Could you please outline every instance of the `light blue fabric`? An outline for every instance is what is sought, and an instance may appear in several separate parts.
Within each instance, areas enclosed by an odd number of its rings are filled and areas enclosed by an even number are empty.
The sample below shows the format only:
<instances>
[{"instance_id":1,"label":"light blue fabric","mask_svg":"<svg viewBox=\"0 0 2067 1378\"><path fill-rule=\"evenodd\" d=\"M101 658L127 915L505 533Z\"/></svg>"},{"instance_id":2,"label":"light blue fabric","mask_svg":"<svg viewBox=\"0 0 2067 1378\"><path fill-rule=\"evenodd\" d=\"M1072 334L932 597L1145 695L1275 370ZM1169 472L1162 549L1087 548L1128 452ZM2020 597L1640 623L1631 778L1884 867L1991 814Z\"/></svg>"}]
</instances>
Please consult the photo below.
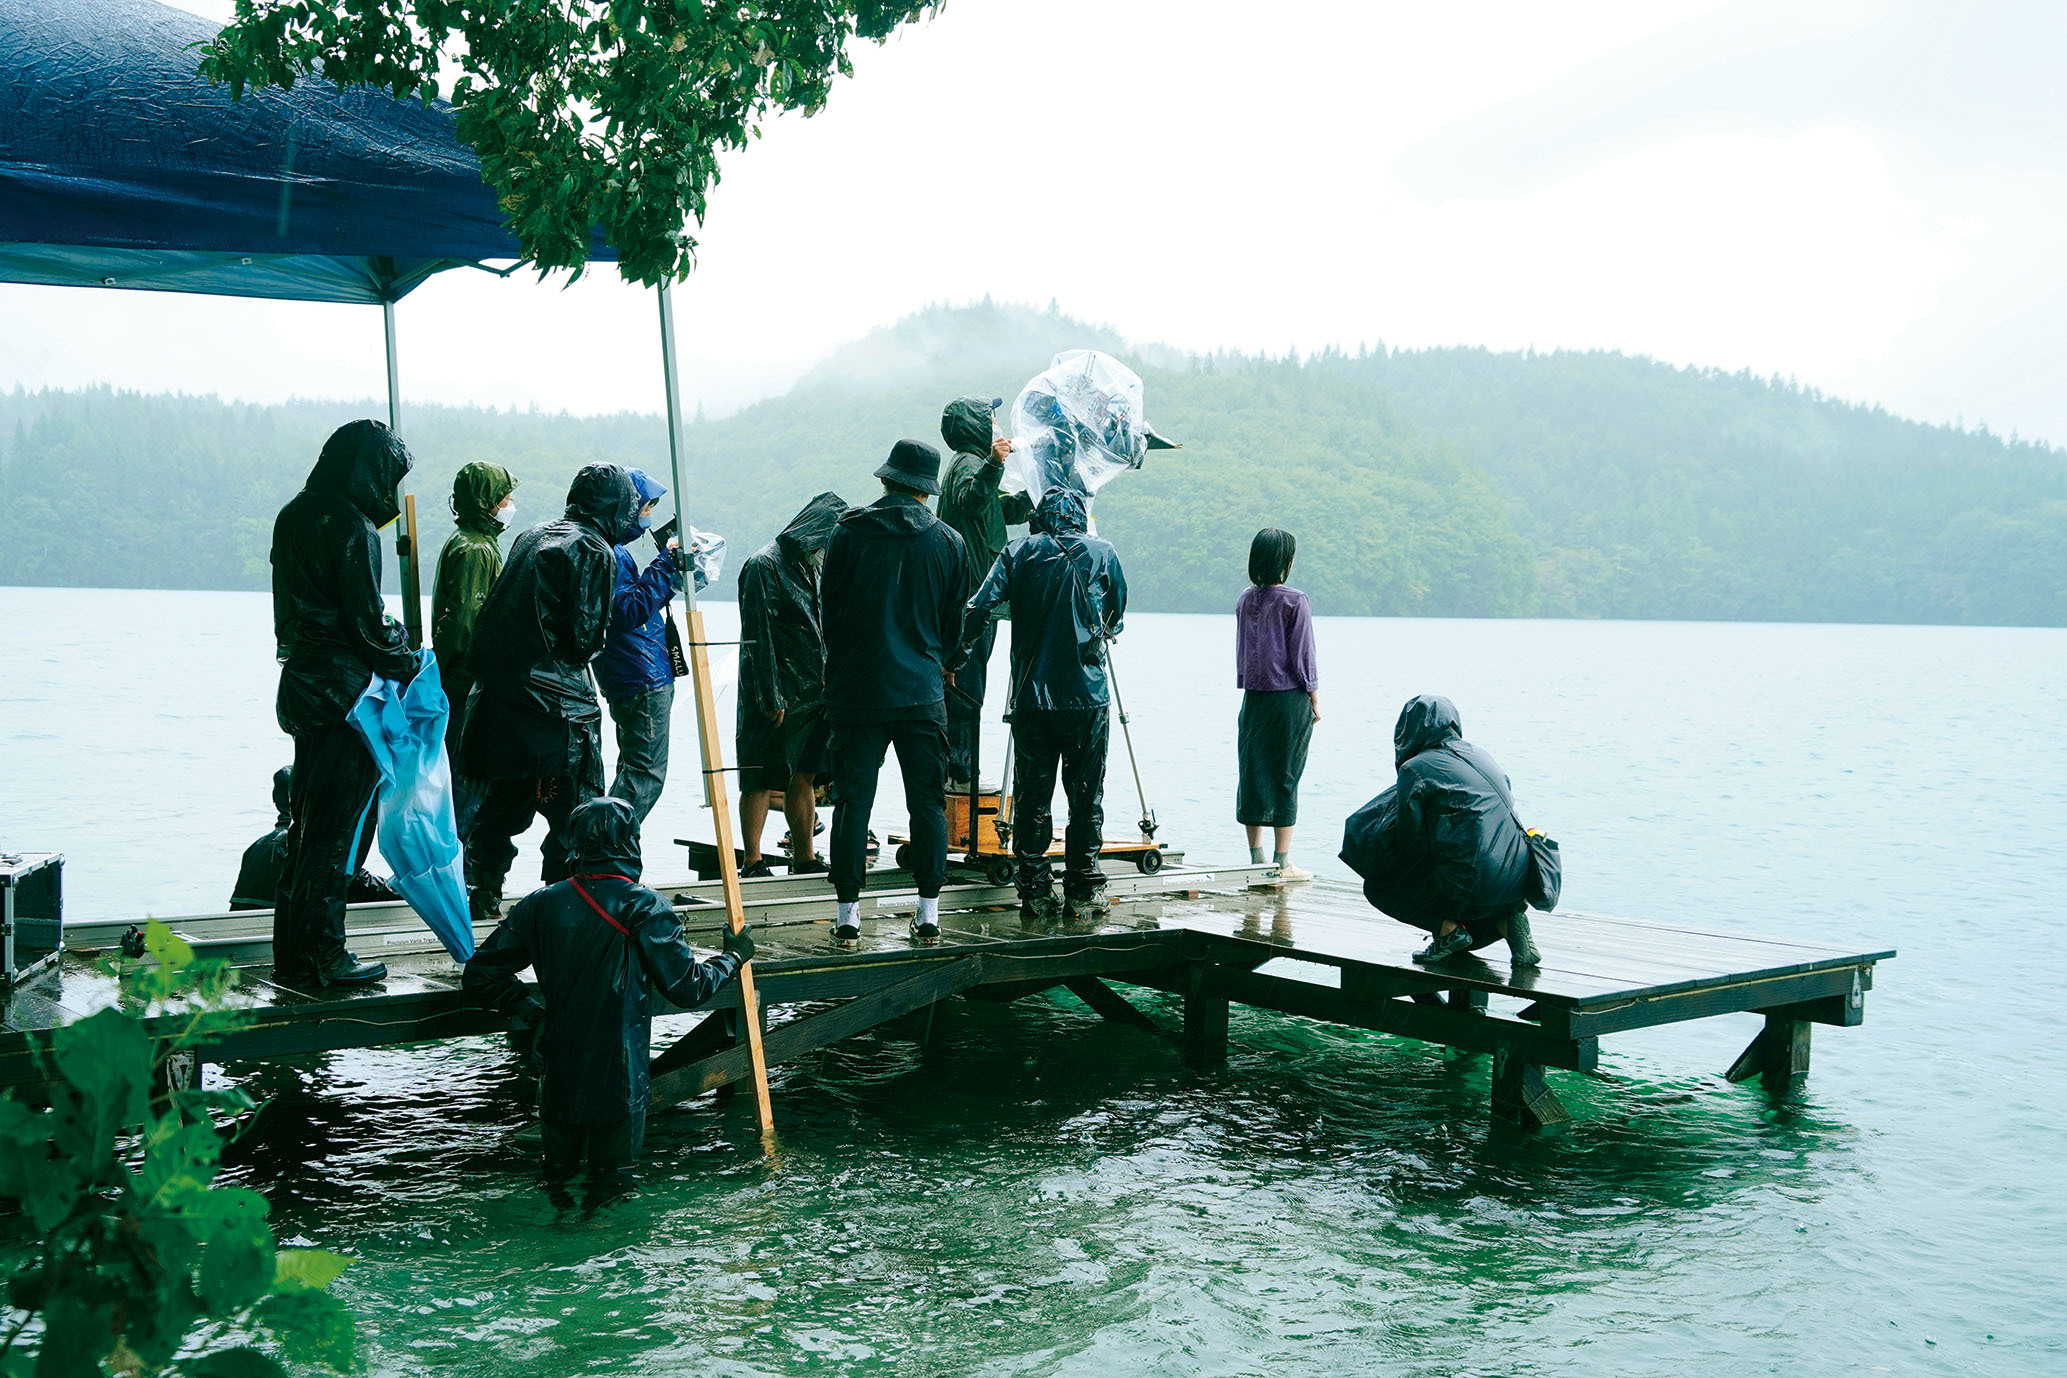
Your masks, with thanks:
<instances>
[{"instance_id":1,"label":"light blue fabric","mask_svg":"<svg viewBox=\"0 0 2067 1378\"><path fill-rule=\"evenodd\" d=\"M474 944L444 738L449 709L434 656L420 650L417 673L407 686L375 676L347 715L364 739L379 771L377 843L393 874L392 884L458 962L473 956Z\"/></svg>"}]
</instances>

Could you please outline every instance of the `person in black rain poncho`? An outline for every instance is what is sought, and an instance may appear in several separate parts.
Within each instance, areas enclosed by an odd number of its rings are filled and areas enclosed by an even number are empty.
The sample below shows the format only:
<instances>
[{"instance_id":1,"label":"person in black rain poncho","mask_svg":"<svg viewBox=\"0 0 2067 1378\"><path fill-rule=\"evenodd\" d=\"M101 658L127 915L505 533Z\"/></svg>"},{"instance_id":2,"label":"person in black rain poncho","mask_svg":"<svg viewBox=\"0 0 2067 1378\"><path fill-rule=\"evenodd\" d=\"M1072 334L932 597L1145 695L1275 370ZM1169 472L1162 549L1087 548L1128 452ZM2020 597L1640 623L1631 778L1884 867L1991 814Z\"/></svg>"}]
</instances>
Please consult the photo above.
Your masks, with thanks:
<instances>
[{"instance_id":1,"label":"person in black rain poncho","mask_svg":"<svg viewBox=\"0 0 2067 1378\"><path fill-rule=\"evenodd\" d=\"M290 822L292 767L282 767L274 773L272 795L277 815L274 828L245 849L228 907L232 912L274 908L280 881L284 875ZM385 882L362 866L349 878L346 896L348 903L401 903L401 897Z\"/></svg>"},{"instance_id":2,"label":"person in black rain poncho","mask_svg":"<svg viewBox=\"0 0 2067 1378\"><path fill-rule=\"evenodd\" d=\"M1506 938L1515 966L1535 966L1541 959L1532 937L1525 899L1532 865L1528 838L1516 816L1508 778L1490 754L1462 739L1459 712L1448 698L1423 694L1405 704L1395 727L1396 783L1347 819L1341 859L1364 879L1364 895L1374 906L1402 922L1430 931L1432 941L1413 959L1431 964Z\"/></svg>"},{"instance_id":3,"label":"person in black rain poncho","mask_svg":"<svg viewBox=\"0 0 2067 1378\"><path fill-rule=\"evenodd\" d=\"M1071 920L1101 917L1109 908L1099 863L1103 818L1102 798L1109 737L1109 691L1105 643L1121 629L1127 595L1125 576L1113 546L1086 533L1088 518L1083 496L1071 488L1052 488L1044 495L1033 518L1034 533L1007 545L967 607L961 650L966 657L987 646L991 614L1004 601L1012 605L1009 709L1018 772L1013 801L1013 845L1022 918L1034 923L1053 919L1056 907L1047 852L1053 835L1050 817L1058 767L1068 805L1064 889Z\"/></svg>"},{"instance_id":4,"label":"person in black rain poncho","mask_svg":"<svg viewBox=\"0 0 2067 1378\"><path fill-rule=\"evenodd\" d=\"M404 683L413 678L417 662L402 625L386 615L380 595L381 556L378 531L400 515L399 485L412 466L411 454L391 429L374 420L347 423L329 437L303 488L277 515L271 551L274 625L281 673L275 710L279 724L295 741L286 856L274 917L275 979L284 984L312 986L378 980L387 974L382 964L359 961L345 949L345 909L351 876L361 865L374 833L371 806L379 779L373 757L346 715L374 675Z\"/></svg>"},{"instance_id":5,"label":"person in black rain poncho","mask_svg":"<svg viewBox=\"0 0 2067 1378\"><path fill-rule=\"evenodd\" d=\"M837 493L825 492L813 497L776 538L742 562L737 580L741 633L736 743L740 782L743 877L764 877L774 874L762 854L761 838L772 799L781 795L790 829L792 874L824 870L814 857L815 784L826 768L826 732L823 713L826 650L821 604L821 577L832 534L849 507Z\"/></svg>"},{"instance_id":6,"label":"person in black rain poncho","mask_svg":"<svg viewBox=\"0 0 2067 1378\"><path fill-rule=\"evenodd\" d=\"M469 659L476 683L468 708L460 765L469 776L489 783L465 846L468 889L476 923L499 913L502 888L517 851L513 841L541 813L552 829L543 846L543 880L550 884L570 874L563 829L574 806L603 793L599 708L587 667L606 642L617 566L613 547L638 537L640 501L627 470L610 464L584 466L570 485L564 516L521 533L475 622Z\"/></svg>"},{"instance_id":7,"label":"person in black rain poncho","mask_svg":"<svg viewBox=\"0 0 2067 1378\"><path fill-rule=\"evenodd\" d=\"M938 941L939 894L946 875L947 829L945 814L946 729L944 661L956 649L967 591L964 546L956 532L926 509L926 499L939 493L940 455L931 445L911 439L899 440L875 475L884 482L885 496L840 518L828 549L821 587L827 650L825 701L836 800L831 840L831 875L838 903L833 939L845 947L860 937L859 897L864 883L869 816L886 750L896 749L910 818L913 875L919 900L910 935L921 944Z\"/></svg>"},{"instance_id":8,"label":"person in black rain poncho","mask_svg":"<svg viewBox=\"0 0 2067 1378\"><path fill-rule=\"evenodd\" d=\"M556 1187L568 1182L587 1161L590 1207L631 1187L650 1097L651 1008L654 994L683 1010L708 1002L754 955L751 932L727 933L721 955L699 962L667 900L642 884L637 822L631 806L612 796L586 801L570 813L562 830L572 875L520 900L464 967L463 989L477 1004L515 1017L514 1041L534 1046L544 1065L541 1101L546 1182ZM529 966L539 982L535 998L515 978Z\"/></svg>"}]
</instances>

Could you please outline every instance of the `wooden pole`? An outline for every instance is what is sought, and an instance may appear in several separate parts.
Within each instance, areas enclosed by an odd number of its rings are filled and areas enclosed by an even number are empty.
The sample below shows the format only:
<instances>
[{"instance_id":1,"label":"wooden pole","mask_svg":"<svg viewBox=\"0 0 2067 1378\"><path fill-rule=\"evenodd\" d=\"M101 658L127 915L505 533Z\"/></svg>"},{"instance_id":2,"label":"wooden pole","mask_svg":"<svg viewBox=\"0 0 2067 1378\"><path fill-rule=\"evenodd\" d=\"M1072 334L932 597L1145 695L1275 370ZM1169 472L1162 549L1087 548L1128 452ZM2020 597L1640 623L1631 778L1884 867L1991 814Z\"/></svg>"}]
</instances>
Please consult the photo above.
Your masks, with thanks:
<instances>
[{"instance_id":1,"label":"wooden pole","mask_svg":"<svg viewBox=\"0 0 2067 1378\"><path fill-rule=\"evenodd\" d=\"M422 601L418 551L419 543L414 494L404 497L402 514L396 540L405 629L412 650L423 646ZM393 301L384 301L383 308L389 422L390 430L399 433L399 380L394 306Z\"/></svg>"},{"instance_id":2,"label":"wooden pole","mask_svg":"<svg viewBox=\"0 0 2067 1378\"><path fill-rule=\"evenodd\" d=\"M736 934L745 926L743 904L729 809L729 800L703 614L697 606L693 576L685 579L686 637L707 798L712 814L728 928ZM671 470L683 549L689 548L673 317L669 285L664 281L658 289ZM755 1099L756 1120L766 1147L772 1142L773 1122L758 1001L750 963L739 971L742 1036L746 1046Z\"/></svg>"}]
</instances>

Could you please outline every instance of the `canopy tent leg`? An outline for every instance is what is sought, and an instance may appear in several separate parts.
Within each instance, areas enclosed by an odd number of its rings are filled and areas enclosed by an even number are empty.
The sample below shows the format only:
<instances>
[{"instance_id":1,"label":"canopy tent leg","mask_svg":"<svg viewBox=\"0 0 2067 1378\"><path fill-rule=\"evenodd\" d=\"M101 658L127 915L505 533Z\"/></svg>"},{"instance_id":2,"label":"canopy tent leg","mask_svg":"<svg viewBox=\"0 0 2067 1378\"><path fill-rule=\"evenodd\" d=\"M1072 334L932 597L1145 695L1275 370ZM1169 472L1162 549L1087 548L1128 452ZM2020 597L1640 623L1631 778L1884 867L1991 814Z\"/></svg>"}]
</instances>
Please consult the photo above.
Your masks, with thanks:
<instances>
[{"instance_id":1,"label":"canopy tent leg","mask_svg":"<svg viewBox=\"0 0 2067 1378\"><path fill-rule=\"evenodd\" d=\"M405 630L412 648L419 649L423 646L422 601L418 552L418 530L414 494L405 496L396 540ZM394 303L391 299L382 303L383 309L388 400L388 423L391 430L399 434L399 380Z\"/></svg>"},{"instance_id":2,"label":"canopy tent leg","mask_svg":"<svg viewBox=\"0 0 2067 1378\"><path fill-rule=\"evenodd\" d=\"M732 830L720 732L708 653L709 644L692 577L684 580L687 646L703 760L706 795L713 817L716 848L729 930L737 934L744 926L743 902ZM684 550L688 541L677 364L670 285L664 280L658 288L662 354L672 480ZM759 1007L750 963L739 972L743 1031L754 1090L756 1119L766 1147L772 1148L773 1124Z\"/></svg>"}]
</instances>

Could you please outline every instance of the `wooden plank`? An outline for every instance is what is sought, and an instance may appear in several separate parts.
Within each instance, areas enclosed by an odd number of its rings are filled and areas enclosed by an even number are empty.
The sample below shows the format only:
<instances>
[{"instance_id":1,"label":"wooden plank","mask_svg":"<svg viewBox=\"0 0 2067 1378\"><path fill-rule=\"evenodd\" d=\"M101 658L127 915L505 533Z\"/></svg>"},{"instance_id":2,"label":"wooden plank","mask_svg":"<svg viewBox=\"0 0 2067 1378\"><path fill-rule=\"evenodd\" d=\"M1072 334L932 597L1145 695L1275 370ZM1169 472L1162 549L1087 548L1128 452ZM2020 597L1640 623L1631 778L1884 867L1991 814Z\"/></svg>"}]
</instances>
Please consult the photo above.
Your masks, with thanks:
<instances>
[{"instance_id":1,"label":"wooden plank","mask_svg":"<svg viewBox=\"0 0 2067 1378\"><path fill-rule=\"evenodd\" d=\"M736 1013L728 1011L718 1011L707 1016L649 1063L649 1073L658 1078L673 1070L737 1045Z\"/></svg>"},{"instance_id":2,"label":"wooden plank","mask_svg":"<svg viewBox=\"0 0 2067 1378\"><path fill-rule=\"evenodd\" d=\"M1095 976L1082 976L1069 979L1063 983L1072 993L1105 1019L1151 1032L1160 1032L1159 1026L1148 1016Z\"/></svg>"},{"instance_id":3,"label":"wooden plank","mask_svg":"<svg viewBox=\"0 0 2067 1378\"><path fill-rule=\"evenodd\" d=\"M1572 1035L1596 1037L1632 1029L1838 997L1850 1001L1856 980L1863 997L1865 982L1857 970L1836 969L1730 984L1717 984L1675 993L1630 992L1619 1005L1584 1005L1573 1010L1546 1010L1545 1027L1559 1027Z\"/></svg>"},{"instance_id":4,"label":"wooden plank","mask_svg":"<svg viewBox=\"0 0 2067 1378\"><path fill-rule=\"evenodd\" d=\"M1502 1046L1514 1046L1536 1063L1590 1072L1598 1064L1597 1040L1559 1038L1532 1024L1438 1005L1418 1004L1408 999L1354 1001L1335 988L1258 973L1211 968L1213 985L1227 998L1249 1006L1481 1052L1495 1051ZM1139 982L1185 993L1175 982L1152 979Z\"/></svg>"},{"instance_id":5,"label":"wooden plank","mask_svg":"<svg viewBox=\"0 0 2067 1378\"><path fill-rule=\"evenodd\" d=\"M777 1025L767 1032L763 1045L769 1062L778 1063L924 1007L981 981L986 957L973 955L901 980L872 994L842 1003L823 1013ZM737 1046L684 1065L654 1079L652 1086L652 1104L663 1105L685 1100L749 1075L750 1066L746 1049Z\"/></svg>"}]
</instances>

